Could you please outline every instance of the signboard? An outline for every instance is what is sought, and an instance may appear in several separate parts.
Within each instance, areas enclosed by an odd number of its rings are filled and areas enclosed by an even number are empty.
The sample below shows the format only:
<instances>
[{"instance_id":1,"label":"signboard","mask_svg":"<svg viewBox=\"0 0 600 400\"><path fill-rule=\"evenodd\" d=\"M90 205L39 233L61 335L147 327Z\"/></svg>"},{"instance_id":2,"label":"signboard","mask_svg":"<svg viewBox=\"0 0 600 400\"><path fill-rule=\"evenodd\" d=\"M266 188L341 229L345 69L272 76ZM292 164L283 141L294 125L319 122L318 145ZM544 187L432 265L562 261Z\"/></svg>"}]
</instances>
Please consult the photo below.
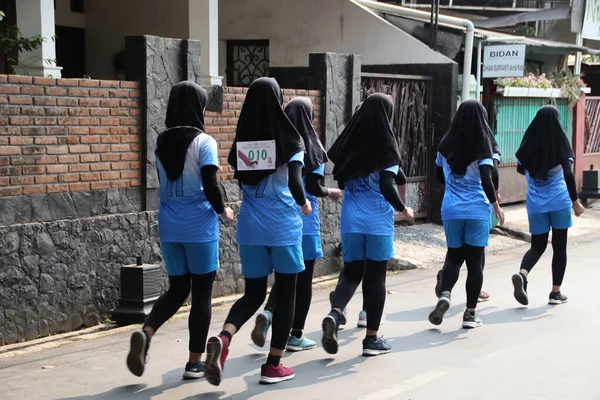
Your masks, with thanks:
<instances>
[{"instance_id":1,"label":"signboard","mask_svg":"<svg viewBox=\"0 0 600 400\"><path fill-rule=\"evenodd\" d=\"M600 41L600 0L586 0L585 12L583 22L582 37L586 39L595 40Z\"/></svg>"},{"instance_id":2,"label":"signboard","mask_svg":"<svg viewBox=\"0 0 600 400\"><path fill-rule=\"evenodd\" d=\"M272 170L276 169L276 155L275 140L268 140L264 141L236 142L237 150L237 167L238 171L260 170Z\"/></svg>"},{"instance_id":3,"label":"signboard","mask_svg":"<svg viewBox=\"0 0 600 400\"><path fill-rule=\"evenodd\" d=\"M484 47L483 68L483 78L514 77L524 76L525 56L526 45L522 44L516 45L496 45Z\"/></svg>"}]
</instances>

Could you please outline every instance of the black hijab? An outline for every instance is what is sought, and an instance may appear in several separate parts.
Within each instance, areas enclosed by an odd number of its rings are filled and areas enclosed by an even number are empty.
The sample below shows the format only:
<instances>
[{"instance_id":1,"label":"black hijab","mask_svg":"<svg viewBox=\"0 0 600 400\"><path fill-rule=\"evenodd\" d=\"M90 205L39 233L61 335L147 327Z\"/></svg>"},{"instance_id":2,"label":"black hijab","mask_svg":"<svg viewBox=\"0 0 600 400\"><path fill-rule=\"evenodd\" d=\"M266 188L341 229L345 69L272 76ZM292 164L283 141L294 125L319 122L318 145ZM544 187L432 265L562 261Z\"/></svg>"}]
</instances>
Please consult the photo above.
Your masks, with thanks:
<instances>
[{"instance_id":1,"label":"black hijab","mask_svg":"<svg viewBox=\"0 0 600 400\"><path fill-rule=\"evenodd\" d=\"M326 151L323 147L313 126L314 114L313 105L310 99L306 97L296 97L287 104L284 110L289 119L300 134L304 142L306 153L304 159L304 176L312 172L328 160Z\"/></svg>"},{"instance_id":2,"label":"black hijab","mask_svg":"<svg viewBox=\"0 0 600 400\"><path fill-rule=\"evenodd\" d=\"M543 180L548 180L548 170L561 164L566 160L574 157L572 148L564 131L561 124L559 111L555 106L547 105L540 109L526 131L516 155L521 164L529 173L534 179Z\"/></svg>"},{"instance_id":3,"label":"black hijab","mask_svg":"<svg viewBox=\"0 0 600 400\"><path fill-rule=\"evenodd\" d=\"M196 83L189 81L183 81L173 86L170 93L165 124L168 129L158 136L155 154L160 161L170 181L176 181L183 172L188 147L195 137L204 131L204 117L203 113L208 97L206 90Z\"/></svg>"},{"instance_id":4,"label":"black hijab","mask_svg":"<svg viewBox=\"0 0 600 400\"><path fill-rule=\"evenodd\" d=\"M238 122L236 135L228 157L228 162L235 170L234 177L243 184L256 185L263 178L275 172L275 170L265 170L239 171L237 167L237 142L274 140L276 149L276 168L287 163L293 155L305 149L303 140L282 109L283 99L283 94L276 80L272 78L258 78L249 87Z\"/></svg>"},{"instance_id":5,"label":"black hijab","mask_svg":"<svg viewBox=\"0 0 600 400\"><path fill-rule=\"evenodd\" d=\"M385 169L400 164L400 158L398 146L390 124L393 113L393 101L391 96L380 93L374 93L368 96L355 112L351 119L328 153L329 158L336 164L333 170L334 179L342 186L347 180L367 176L371 173Z\"/></svg>"},{"instance_id":6,"label":"black hijab","mask_svg":"<svg viewBox=\"0 0 600 400\"><path fill-rule=\"evenodd\" d=\"M439 153L443 155L447 161L453 173L459 175L464 175L468 166L473 162L482 159L491 159L493 155L493 147L498 148L497 144L494 146L495 139L493 133L486 120L486 111L482 104L476 100L467 100L461 104L448 130L442 139L438 147Z\"/></svg>"}]
</instances>

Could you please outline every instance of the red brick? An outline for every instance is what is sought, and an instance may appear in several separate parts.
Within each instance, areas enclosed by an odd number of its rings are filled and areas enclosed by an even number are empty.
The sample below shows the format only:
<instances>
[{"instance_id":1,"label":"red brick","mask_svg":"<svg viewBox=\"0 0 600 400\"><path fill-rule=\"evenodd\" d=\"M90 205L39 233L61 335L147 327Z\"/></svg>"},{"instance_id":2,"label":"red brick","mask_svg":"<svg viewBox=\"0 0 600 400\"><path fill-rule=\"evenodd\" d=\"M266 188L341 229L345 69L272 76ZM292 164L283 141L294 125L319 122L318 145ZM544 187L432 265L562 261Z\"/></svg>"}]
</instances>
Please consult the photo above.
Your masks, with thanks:
<instances>
[{"instance_id":1,"label":"red brick","mask_svg":"<svg viewBox=\"0 0 600 400\"><path fill-rule=\"evenodd\" d=\"M130 151L131 151L135 152L140 151L141 147L141 145L139 144L130 144Z\"/></svg>"},{"instance_id":2,"label":"red brick","mask_svg":"<svg viewBox=\"0 0 600 400\"><path fill-rule=\"evenodd\" d=\"M81 144L95 144L100 143L100 136L82 136L80 140Z\"/></svg>"},{"instance_id":3,"label":"red brick","mask_svg":"<svg viewBox=\"0 0 600 400\"><path fill-rule=\"evenodd\" d=\"M21 148L19 147L5 146L1 146L0 149L0 155L20 155L21 153Z\"/></svg>"},{"instance_id":4,"label":"red brick","mask_svg":"<svg viewBox=\"0 0 600 400\"><path fill-rule=\"evenodd\" d=\"M115 144L111 145L111 151L114 152L127 152L131 151L131 145L127 144Z\"/></svg>"},{"instance_id":5,"label":"red brick","mask_svg":"<svg viewBox=\"0 0 600 400\"><path fill-rule=\"evenodd\" d=\"M20 86L12 85L4 85L0 86L0 94L20 94L21 92L21 88ZM26 94L31 94L29 93L23 93Z\"/></svg>"},{"instance_id":6,"label":"red brick","mask_svg":"<svg viewBox=\"0 0 600 400\"><path fill-rule=\"evenodd\" d=\"M8 96L4 95L0 95L0 104L8 104Z\"/></svg>"},{"instance_id":7,"label":"red brick","mask_svg":"<svg viewBox=\"0 0 600 400\"><path fill-rule=\"evenodd\" d=\"M89 95L89 89L77 88L71 88L69 89L68 90L68 94L69 96L78 97L88 97Z\"/></svg>"},{"instance_id":8,"label":"red brick","mask_svg":"<svg viewBox=\"0 0 600 400\"><path fill-rule=\"evenodd\" d=\"M73 146L69 146L69 152L72 153L89 153L90 151L90 146L88 145L71 145Z\"/></svg>"},{"instance_id":9,"label":"red brick","mask_svg":"<svg viewBox=\"0 0 600 400\"><path fill-rule=\"evenodd\" d=\"M56 83L56 79L48 77L34 77L33 82L36 85L45 85L54 86Z\"/></svg>"},{"instance_id":10,"label":"red brick","mask_svg":"<svg viewBox=\"0 0 600 400\"><path fill-rule=\"evenodd\" d=\"M222 126L219 128L219 132L222 133L227 133L227 134L231 133L235 133L236 131L236 126Z\"/></svg>"},{"instance_id":11,"label":"red brick","mask_svg":"<svg viewBox=\"0 0 600 400\"><path fill-rule=\"evenodd\" d=\"M110 188L110 182L91 182L91 189L93 190L97 190L106 189Z\"/></svg>"},{"instance_id":12,"label":"red brick","mask_svg":"<svg viewBox=\"0 0 600 400\"><path fill-rule=\"evenodd\" d=\"M79 144L79 137L73 136L66 136L62 137L58 137L58 144L64 145L75 144Z\"/></svg>"},{"instance_id":13,"label":"red brick","mask_svg":"<svg viewBox=\"0 0 600 400\"><path fill-rule=\"evenodd\" d=\"M240 110L242 109L243 103L239 102L229 102L228 105L229 108L235 110Z\"/></svg>"},{"instance_id":14,"label":"red brick","mask_svg":"<svg viewBox=\"0 0 600 400\"><path fill-rule=\"evenodd\" d=\"M79 174L75 173L76 174L62 174L58 176L59 182L64 183L74 182L78 182L79 180Z\"/></svg>"},{"instance_id":15,"label":"red brick","mask_svg":"<svg viewBox=\"0 0 600 400\"><path fill-rule=\"evenodd\" d=\"M9 178L7 177L0 177L0 186L8 186L9 184Z\"/></svg>"},{"instance_id":16,"label":"red brick","mask_svg":"<svg viewBox=\"0 0 600 400\"><path fill-rule=\"evenodd\" d=\"M10 144L13 145L29 145L34 143L34 138L30 137L17 137L13 136L11 137L10 138Z\"/></svg>"},{"instance_id":17,"label":"red brick","mask_svg":"<svg viewBox=\"0 0 600 400\"><path fill-rule=\"evenodd\" d=\"M109 97L112 98L129 98L129 94L130 92L126 90L110 90L109 93Z\"/></svg>"},{"instance_id":18,"label":"red brick","mask_svg":"<svg viewBox=\"0 0 600 400\"><path fill-rule=\"evenodd\" d=\"M86 79L82 79L80 80L79 81L79 86L84 87L99 87L100 83L100 81L98 80Z\"/></svg>"},{"instance_id":19,"label":"red brick","mask_svg":"<svg viewBox=\"0 0 600 400\"><path fill-rule=\"evenodd\" d=\"M113 116L129 116L130 114L130 110L126 108L117 108L113 109L110 109L110 115Z\"/></svg>"},{"instance_id":20,"label":"red brick","mask_svg":"<svg viewBox=\"0 0 600 400\"><path fill-rule=\"evenodd\" d=\"M36 165L38 166L26 166L22 167L22 171L24 175L29 175L42 174L46 173L46 166L42 166Z\"/></svg>"},{"instance_id":21,"label":"red brick","mask_svg":"<svg viewBox=\"0 0 600 400\"><path fill-rule=\"evenodd\" d=\"M218 133L219 131L219 127L217 126L205 126L205 131L207 134Z\"/></svg>"},{"instance_id":22,"label":"red brick","mask_svg":"<svg viewBox=\"0 0 600 400\"><path fill-rule=\"evenodd\" d=\"M100 100L96 99L80 99L79 101L79 105L82 107L96 107L100 106Z\"/></svg>"},{"instance_id":23,"label":"red brick","mask_svg":"<svg viewBox=\"0 0 600 400\"><path fill-rule=\"evenodd\" d=\"M34 184L34 177L32 176L18 176L14 177L10 177L10 185L14 186L23 185L30 185Z\"/></svg>"},{"instance_id":24,"label":"red brick","mask_svg":"<svg viewBox=\"0 0 600 400\"><path fill-rule=\"evenodd\" d=\"M32 156L14 156L10 158L12 166L13 165L29 165L36 164L36 158L38 157Z\"/></svg>"},{"instance_id":25,"label":"red brick","mask_svg":"<svg viewBox=\"0 0 600 400\"><path fill-rule=\"evenodd\" d=\"M44 108L38 107L25 107L25 106L21 108L21 115L30 115L36 116L45 115Z\"/></svg>"},{"instance_id":26,"label":"red brick","mask_svg":"<svg viewBox=\"0 0 600 400\"><path fill-rule=\"evenodd\" d=\"M66 173L68 170L68 166L66 165L50 165L48 166L47 167L47 173Z\"/></svg>"},{"instance_id":27,"label":"red brick","mask_svg":"<svg viewBox=\"0 0 600 400\"><path fill-rule=\"evenodd\" d=\"M63 155L58 157L58 159L61 164L78 163L79 161L79 156L75 155Z\"/></svg>"},{"instance_id":28,"label":"red brick","mask_svg":"<svg viewBox=\"0 0 600 400\"><path fill-rule=\"evenodd\" d=\"M109 127L93 127L91 128L90 129L90 134L95 135L108 135L110 132Z\"/></svg>"},{"instance_id":29,"label":"red brick","mask_svg":"<svg viewBox=\"0 0 600 400\"><path fill-rule=\"evenodd\" d=\"M46 154L46 146L28 146L26 147L22 147L22 151L24 155L37 155Z\"/></svg>"},{"instance_id":30,"label":"red brick","mask_svg":"<svg viewBox=\"0 0 600 400\"><path fill-rule=\"evenodd\" d=\"M34 105L47 106L53 106L57 104L57 99L53 98L43 97L36 97L32 100L34 100Z\"/></svg>"},{"instance_id":31,"label":"red brick","mask_svg":"<svg viewBox=\"0 0 600 400\"><path fill-rule=\"evenodd\" d=\"M138 119L136 118L121 118L120 120L120 124L124 126L134 126L138 124Z\"/></svg>"},{"instance_id":32,"label":"red brick","mask_svg":"<svg viewBox=\"0 0 600 400\"><path fill-rule=\"evenodd\" d=\"M0 145L8 145L9 143L9 138L7 137L0 137Z\"/></svg>"},{"instance_id":33,"label":"red brick","mask_svg":"<svg viewBox=\"0 0 600 400\"><path fill-rule=\"evenodd\" d=\"M120 170L129 169L129 162L115 162L111 164L112 171L113 170Z\"/></svg>"},{"instance_id":34,"label":"red brick","mask_svg":"<svg viewBox=\"0 0 600 400\"><path fill-rule=\"evenodd\" d=\"M90 115L90 110L86 108L70 108L68 111L68 115L74 117L82 116L86 116Z\"/></svg>"},{"instance_id":35,"label":"red brick","mask_svg":"<svg viewBox=\"0 0 600 400\"><path fill-rule=\"evenodd\" d=\"M90 133L90 128L84 127L69 127L68 130L68 134L71 135L86 135Z\"/></svg>"},{"instance_id":36,"label":"red brick","mask_svg":"<svg viewBox=\"0 0 600 400\"><path fill-rule=\"evenodd\" d=\"M28 84L32 84L33 82L33 77L29 76L15 75L9 75L8 77L8 81L9 83Z\"/></svg>"},{"instance_id":37,"label":"red brick","mask_svg":"<svg viewBox=\"0 0 600 400\"><path fill-rule=\"evenodd\" d=\"M104 81L100 81L100 87L107 88L118 88L119 86L119 81L114 81L102 80Z\"/></svg>"},{"instance_id":38,"label":"red brick","mask_svg":"<svg viewBox=\"0 0 600 400\"><path fill-rule=\"evenodd\" d=\"M68 185L62 184L58 184L60 185L48 185L47 188L47 192L49 193L66 192L69 190Z\"/></svg>"},{"instance_id":39,"label":"red brick","mask_svg":"<svg viewBox=\"0 0 600 400\"><path fill-rule=\"evenodd\" d=\"M121 136L121 143L139 143L139 137L136 135L128 135L124 136Z\"/></svg>"},{"instance_id":40,"label":"red brick","mask_svg":"<svg viewBox=\"0 0 600 400\"><path fill-rule=\"evenodd\" d=\"M227 92L230 93L235 94L239 94L243 93L243 89L240 87L227 87Z\"/></svg>"},{"instance_id":41,"label":"red brick","mask_svg":"<svg viewBox=\"0 0 600 400\"><path fill-rule=\"evenodd\" d=\"M139 187L141 184L141 179L137 178L138 179L134 179L130 180L130 183L131 187ZM232 177L228 179L232 179L233 177L234 176L230 176Z\"/></svg>"},{"instance_id":42,"label":"red brick","mask_svg":"<svg viewBox=\"0 0 600 400\"><path fill-rule=\"evenodd\" d=\"M141 163L137 161L135 162L131 162L130 164L130 168L133 169L139 169L141 165Z\"/></svg>"},{"instance_id":43,"label":"red brick","mask_svg":"<svg viewBox=\"0 0 600 400\"><path fill-rule=\"evenodd\" d=\"M136 171L121 171L121 178L124 179L130 179L139 177L139 173Z\"/></svg>"},{"instance_id":44,"label":"red brick","mask_svg":"<svg viewBox=\"0 0 600 400\"><path fill-rule=\"evenodd\" d=\"M72 191L81 191L90 190L90 184L87 182L83 183L74 183L69 185L69 190Z\"/></svg>"},{"instance_id":45,"label":"red brick","mask_svg":"<svg viewBox=\"0 0 600 400\"><path fill-rule=\"evenodd\" d=\"M42 127L23 127L21 131L22 136L35 136L44 135L46 131L46 128Z\"/></svg>"},{"instance_id":46,"label":"red brick","mask_svg":"<svg viewBox=\"0 0 600 400\"><path fill-rule=\"evenodd\" d=\"M67 117L63 117L65 118L57 118L59 119L57 121L58 125L67 126L71 126L78 125L78 121L77 118Z\"/></svg>"},{"instance_id":47,"label":"red brick","mask_svg":"<svg viewBox=\"0 0 600 400\"><path fill-rule=\"evenodd\" d=\"M133 116L137 117L141 115L141 113L139 109L130 109L130 115Z\"/></svg>"},{"instance_id":48,"label":"red brick","mask_svg":"<svg viewBox=\"0 0 600 400\"><path fill-rule=\"evenodd\" d=\"M95 126L99 125L99 119L97 118L88 117L84 118L79 118L79 124L86 126Z\"/></svg>"},{"instance_id":49,"label":"red brick","mask_svg":"<svg viewBox=\"0 0 600 400\"><path fill-rule=\"evenodd\" d=\"M107 171L101 173L102 180L120 179L120 172L118 171L105 172Z\"/></svg>"},{"instance_id":50,"label":"red brick","mask_svg":"<svg viewBox=\"0 0 600 400\"><path fill-rule=\"evenodd\" d=\"M219 151L218 149L218 156L221 157L227 157L229 153L229 150L220 149Z\"/></svg>"},{"instance_id":51,"label":"red brick","mask_svg":"<svg viewBox=\"0 0 600 400\"><path fill-rule=\"evenodd\" d=\"M73 165L69 165L69 172L86 172L90 171L90 164L71 164Z\"/></svg>"},{"instance_id":52,"label":"red brick","mask_svg":"<svg viewBox=\"0 0 600 400\"><path fill-rule=\"evenodd\" d=\"M134 108L138 108L139 106L139 101L137 100L121 100L120 102L120 106L123 107Z\"/></svg>"},{"instance_id":53,"label":"red brick","mask_svg":"<svg viewBox=\"0 0 600 400\"><path fill-rule=\"evenodd\" d=\"M130 126L129 129L129 134L134 135L138 135L138 137L141 133L141 131L139 127L137 126Z\"/></svg>"},{"instance_id":54,"label":"red brick","mask_svg":"<svg viewBox=\"0 0 600 400\"><path fill-rule=\"evenodd\" d=\"M100 155L96 154L83 154L79 157L81 158L81 162L88 163L96 163L100 161Z\"/></svg>"},{"instance_id":55,"label":"red brick","mask_svg":"<svg viewBox=\"0 0 600 400\"><path fill-rule=\"evenodd\" d=\"M55 137L36 137L35 140L35 144L44 145L53 145L57 144L57 138Z\"/></svg>"},{"instance_id":56,"label":"red brick","mask_svg":"<svg viewBox=\"0 0 600 400\"><path fill-rule=\"evenodd\" d=\"M120 85L121 88L136 89L140 86L138 82L130 81L122 81L121 80Z\"/></svg>"},{"instance_id":57,"label":"red brick","mask_svg":"<svg viewBox=\"0 0 600 400\"><path fill-rule=\"evenodd\" d=\"M101 139L101 143L108 144L116 144L120 143L120 136L103 136Z\"/></svg>"},{"instance_id":58,"label":"red brick","mask_svg":"<svg viewBox=\"0 0 600 400\"><path fill-rule=\"evenodd\" d=\"M58 86L79 86L79 82L78 79L71 79L59 78L61 79L57 79L56 84Z\"/></svg>"},{"instance_id":59,"label":"red brick","mask_svg":"<svg viewBox=\"0 0 600 400\"><path fill-rule=\"evenodd\" d=\"M10 187L6 188L0 188L0 197L15 196L20 196L22 193L22 188L20 187Z\"/></svg>"},{"instance_id":60,"label":"red brick","mask_svg":"<svg viewBox=\"0 0 600 400\"><path fill-rule=\"evenodd\" d=\"M101 178L101 176L99 172L94 173L82 174L81 173L80 179L81 181L86 182L95 181L99 181Z\"/></svg>"},{"instance_id":61,"label":"red brick","mask_svg":"<svg viewBox=\"0 0 600 400\"><path fill-rule=\"evenodd\" d=\"M42 176L36 176L35 179L35 183L37 184L56 183L58 182L58 176L56 175L44 175Z\"/></svg>"},{"instance_id":62,"label":"red brick","mask_svg":"<svg viewBox=\"0 0 600 400\"><path fill-rule=\"evenodd\" d=\"M132 91L129 92L129 97L132 98L137 98L141 97L140 91L136 90Z\"/></svg>"},{"instance_id":63,"label":"red brick","mask_svg":"<svg viewBox=\"0 0 600 400\"><path fill-rule=\"evenodd\" d=\"M108 116L111 114L111 110L107 108L93 108L89 110L90 115L95 116Z\"/></svg>"},{"instance_id":64,"label":"red brick","mask_svg":"<svg viewBox=\"0 0 600 400\"><path fill-rule=\"evenodd\" d=\"M33 119L31 117L15 116L11 116L10 119L10 124L13 125L30 125L33 123Z\"/></svg>"},{"instance_id":65,"label":"red brick","mask_svg":"<svg viewBox=\"0 0 600 400\"><path fill-rule=\"evenodd\" d=\"M121 155L119 154L103 154L102 153L101 158L104 163L106 161L111 162L120 161L121 159Z\"/></svg>"},{"instance_id":66,"label":"red brick","mask_svg":"<svg viewBox=\"0 0 600 400\"><path fill-rule=\"evenodd\" d=\"M8 82L8 76L6 75L0 75L0 83L4 83Z\"/></svg>"},{"instance_id":67,"label":"red brick","mask_svg":"<svg viewBox=\"0 0 600 400\"><path fill-rule=\"evenodd\" d=\"M117 127L110 127L110 134L113 135L127 135L129 132L129 128L127 127L115 126Z\"/></svg>"},{"instance_id":68,"label":"red brick","mask_svg":"<svg viewBox=\"0 0 600 400\"><path fill-rule=\"evenodd\" d=\"M31 186L31 185L23 188L23 192L21 192L25 195L36 194L42 194L46 193L46 186L44 185L39 185Z\"/></svg>"},{"instance_id":69,"label":"red brick","mask_svg":"<svg viewBox=\"0 0 600 400\"><path fill-rule=\"evenodd\" d=\"M106 171L110 170L110 163L106 162L100 162L102 163L97 163L91 164L91 171Z\"/></svg>"},{"instance_id":70,"label":"red brick","mask_svg":"<svg viewBox=\"0 0 600 400\"><path fill-rule=\"evenodd\" d=\"M94 153L100 153L109 152L110 150L110 145L104 144L98 144L96 145L91 145L91 151Z\"/></svg>"},{"instance_id":71,"label":"red brick","mask_svg":"<svg viewBox=\"0 0 600 400\"><path fill-rule=\"evenodd\" d=\"M17 106L6 106L1 108L0 109L0 115L20 115L21 109L21 107ZM9 121L7 121L2 125L7 125Z\"/></svg>"},{"instance_id":72,"label":"red brick","mask_svg":"<svg viewBox=\"0 0 600 400\"><path fill-rule=\"evenodd\" d=\"M111 184L111 188L120 188L129 187L129 182L120 180L121 181L112 181Z\"/></svg>"},{"instance_id":73,"label":"red brick","mask_svg":"<svg viewBox=\"0 0 600 400\"><path fill-rule=\"evenodd\" d=\"M50 125L50 126L58 124L57 123L57 118L51 117L37 117L34 119L35 125Z\"/></svg>"},{"instance_id":74,"label":"red brick","mask_svg":"<svg viewBox=\"0 0 600 400\"><path fill-rule=\"evenodd\" d=\"M101 124L105 126L114 126L119 125L119 118L112 118L109 117L105 118L101 118Z\"/></svg>"},{"instance_id":75,"label":"red brick","mask_svg":"<svg viewBox=\"0 0 600 400\"><path fill-rule=\"evenodd\" d=\"M74 98L60 98L58 99L57 100L57 105L62 106L73 107L77 107L78 105L78 100Z\"/></svg>"},{"instance_id":76,"label":"red brick","mask_svg":"<svg viewBox=\"0 0 600 400\"><path fill-rule=\"evenodd\" d=\"M56 164L58 161L58 157L55 155L41 155L35 157L35 163L38 164Z\"/></svg>"},{"instance_id":77,"label":"red brick","mask_svg":"<svg viewBox=\"0 0 600 400\"><path fill-rule=\"evenodd\" d=\"M89 95L90 97L107 98L109 97L109 90L105 89L92 89L89 91Z\"/></svg>"},{"instance_id":78,"label":"red brick","mask_svg":"<svg viewBox=\"0 0 600 400\"><path fill-rule=\"evenodd\" d=\"M120 106L120 101L117 99L108 99L104 100L100 100L100 106L103 107L116 108Z\"/></svg>"},{"instance_id":79,"label":"red brick","mask_svg":"<svg viewBox=\"0 0 600 400\"><path fill-rule=\"evenodd\" d=\"M51 96L66 96L67 94L67 89L63 88L51 87L46 87L45 90L46 95Z\"/></svg>"},{"instance_id":80,"label":"red brick","mask_svg":"<svg viewBox=\"0 0 600 400\"><path fill-rule=\"evenodd\" d=\"M46 107L46 115L49 116L67 116L69 111L67 108L57 107Z\"/></svg>"},{"instance_id":81,"label":"red brick","mask_svg":"<svg viewBox=\"0 0 600 400\"><path fill-rule=\"evenodd\" d=\"M18 166L17 167L13 166L9 166L11 167L0 167L0 176L15 176L22 175L22 167Z\"/></svg>"},{"instance_id":82,"label":"red brick","mask_svg":"<svg viewBox=\"0 0 600 400\"><path fill-rule=\"evenodd\" d=\"M61 146L48 146L47 150L47 154L68 154L69 152L69 146L63 145Z\"/></svg>"}]
</instances>

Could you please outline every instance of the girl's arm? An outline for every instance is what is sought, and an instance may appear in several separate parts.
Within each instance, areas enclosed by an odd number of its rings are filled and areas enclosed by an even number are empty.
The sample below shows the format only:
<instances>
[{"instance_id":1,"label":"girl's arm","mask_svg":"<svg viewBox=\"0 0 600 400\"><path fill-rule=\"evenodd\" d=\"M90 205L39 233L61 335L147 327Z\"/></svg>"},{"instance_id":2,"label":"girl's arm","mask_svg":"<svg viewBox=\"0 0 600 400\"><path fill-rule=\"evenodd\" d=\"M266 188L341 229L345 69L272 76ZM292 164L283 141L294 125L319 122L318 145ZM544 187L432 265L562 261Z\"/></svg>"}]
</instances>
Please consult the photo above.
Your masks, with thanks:
<instances>
[{"instance_id":1,"label":"girl's arm","mask_svg":"<svg viewBox=\"0 0 600 400\"><path fill-rule=\"evenodd\" d=\"M398 174L396 175L395 180L398 192L403 203L406 203L406 196L407 180L405 174L402 169L403 168L399 168Z\"/></svg>"}]
</instances>

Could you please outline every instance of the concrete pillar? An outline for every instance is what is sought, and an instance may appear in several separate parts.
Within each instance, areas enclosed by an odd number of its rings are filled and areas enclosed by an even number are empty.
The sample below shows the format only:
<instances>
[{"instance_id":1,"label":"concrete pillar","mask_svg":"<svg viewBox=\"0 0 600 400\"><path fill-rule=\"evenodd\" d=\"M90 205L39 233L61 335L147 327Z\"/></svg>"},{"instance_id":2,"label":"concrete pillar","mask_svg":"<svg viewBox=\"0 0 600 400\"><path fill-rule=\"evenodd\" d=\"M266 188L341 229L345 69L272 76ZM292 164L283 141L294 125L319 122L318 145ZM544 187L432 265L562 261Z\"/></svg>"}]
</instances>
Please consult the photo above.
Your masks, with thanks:
<instances>
[{"instance_id":1,"label":"concrete pillar","mask_svg":"<svg viewBox=\"0 0 600 400\"><path fill-rule=\"evenodd\" d=\"M582 186L583 172L587 167L585 164L584 156L585 146L585 128L586 118L585 99L585 95L582 95L573 109L573 132L572 145L575 158L574 165L574 174L575 176L577 189L580 190Z\"/></svg>"},{"instance_id":2,"label":"concrete pillar","mask_svg":"<svg viewBox=\"0 0 600 400\"><path fill-rule=\"evenodd\" d=\"M218 37L219 33L218 24L218 0L189 0L189 38L200 41L201 45L201 84L209 86L221 86L223 77L219 75L219 44Z\"/></svg>"},{"instance_id":3,"label":"concrete pillar","mask_svg":"<svg viewBox=\"0 0 600 400\"><path fill-rule=\"evenodd\" d=\"M19 0L16 2L17 8L17 25L24 37L31 37L40 35L46 40L40 48L30 52L24 52L20 54L19 64L14 68L16 72L36 76L51 76L57 78L61 77L61 72L62 68L56 66L56 52L54 36L55 34L55 25L54 0Z\"/></svg>"}]
</instances>

